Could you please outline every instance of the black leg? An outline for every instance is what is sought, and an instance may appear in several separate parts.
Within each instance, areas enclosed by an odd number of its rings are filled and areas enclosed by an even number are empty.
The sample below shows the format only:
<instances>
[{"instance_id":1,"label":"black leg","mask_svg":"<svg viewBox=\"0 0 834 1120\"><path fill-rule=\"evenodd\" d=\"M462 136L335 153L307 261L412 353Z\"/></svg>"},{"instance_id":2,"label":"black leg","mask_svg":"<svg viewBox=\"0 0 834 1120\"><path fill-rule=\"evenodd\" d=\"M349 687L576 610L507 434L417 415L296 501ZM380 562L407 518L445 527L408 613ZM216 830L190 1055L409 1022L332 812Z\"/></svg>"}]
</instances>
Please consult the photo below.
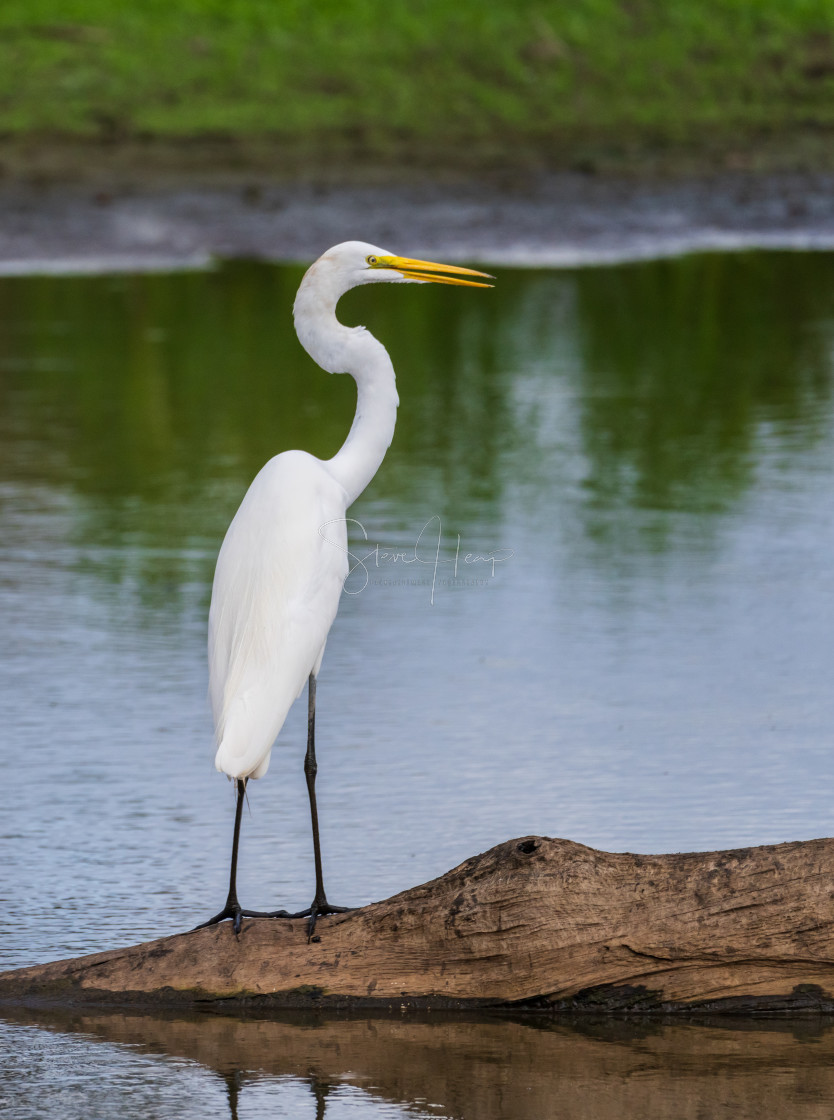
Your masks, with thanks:
<instances>
[{"instance_id":1,"label":"black leg","mask_svg":"<svg viewBox=\"0 0 834 1120\"><path fill-rule=\"evenodd\" d=\"M304 768L310 803L313 838L316 882L315 895L312 905L307 909L291 916L295 918L309 915L308 940L312 937L318 917L333 913L345 913L353 908L332 905L328 903L324 890L315 787L317 768L315 752L315 718L316 678L311 673L308 683L308 734Z\"/></svg>"},{"instance_id":2,"label":"black leg","mask_svg":"<svg viewBox=\"0 0 834 1120\"><path fill-rule=\"evenodd\" d=\"M226 1084L230 1114L230 1120L238 1120L238 1106L242 1083L242 1074L240 1070L234 1070L221 1075Z\"/></svg>"},{"instance_id":3,"label":"black leg","mask_svg":"<svg viewBox=\"0 0 834 1120\"><path fill-rule=\"evenodd\" d=\"M312 938L318 918L327 914L347 912L353 908L328 904L324 889L315 786L317 767L315 752L315 718L316 678L311 673L308 683L308 736L304 767L310 803L313 838L316 884L314 900L310 907L297 913L291 914L284 910L261 912L242 909L237 898L236 877L242 809L247 779L237 779L237 799L231 864L229 894L224 909L218 914L195 928L199 929L221 922L227 918L232 919L235 933L239 933L243 917L268 917L299 918L309 916L308 941Z\"/></svg>"},{"instance_id":4,"label":"black leg","mask_svg":"<svg viewBox=\"0 0 834 1120\"><path fill-rule=\"evenodd\" d=\"M304 769L310 804L313 837L316 887L313 908L327 904L323 883L323 878L315 787L317 772L317 762L315 754L315 713L316 679L311 674L308 684L308 723L307 748L304 764ZM311 914L311 927L314 921Z\"/></svg>"},{"instance_id":5,"label":"black leg","mask_svg":"<svg viewBox=\"0 0 834 1120\"><path fill-rule=\"evenodd\" d=\"M315 1120L324 1120L325 1116L326 1104L327 1098L333 1087L331 1083L323 1080L314 1075L310 1077L310 1087L315 1099L316 1105L316 1116Z\"/></svg>"},{"instance_id":6,"label":"black leg","mask_svg":"<svg viewBox=\"0 0 834 1120\"><path fill-rule=\"evenodd\" d=\"M206 922L200 924L194 929L199 929L221 922L227 918L232 919L235 934L239 933L243 916L288 916L284 910L269 915L242 909L237 897L236 886L236 879L242 812L247 780L243 779L236 779L237 797L232 850L229 891L224 909Z\"/></svg>"}]
</instances>

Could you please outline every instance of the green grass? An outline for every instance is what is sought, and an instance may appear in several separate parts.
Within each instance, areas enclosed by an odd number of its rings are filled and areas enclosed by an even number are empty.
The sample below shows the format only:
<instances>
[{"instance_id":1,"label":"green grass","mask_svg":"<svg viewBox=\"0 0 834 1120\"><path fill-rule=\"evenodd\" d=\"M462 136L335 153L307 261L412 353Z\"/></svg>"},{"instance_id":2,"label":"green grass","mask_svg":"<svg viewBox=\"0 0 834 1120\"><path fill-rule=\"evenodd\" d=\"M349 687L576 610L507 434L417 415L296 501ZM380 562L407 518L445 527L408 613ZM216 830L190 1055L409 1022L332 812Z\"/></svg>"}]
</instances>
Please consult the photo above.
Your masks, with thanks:
<instances>
[{"instance_id":1,"label":"green grass","mask_svg":"<svg viewBox=\"0 0 834 1120\"><path fill-rule=\"evenodd\" d=\"M389 0L38 0L5 0L0 7L0 131L8 136L59 134L82 137L271 136L299 149L324 147L336 137L378 156L412 143L416 150L446 152L467 147L484 151L538 150L558 161L560 144L708 145L834 127L834 0Z\"/></svg>"}]
</instances>

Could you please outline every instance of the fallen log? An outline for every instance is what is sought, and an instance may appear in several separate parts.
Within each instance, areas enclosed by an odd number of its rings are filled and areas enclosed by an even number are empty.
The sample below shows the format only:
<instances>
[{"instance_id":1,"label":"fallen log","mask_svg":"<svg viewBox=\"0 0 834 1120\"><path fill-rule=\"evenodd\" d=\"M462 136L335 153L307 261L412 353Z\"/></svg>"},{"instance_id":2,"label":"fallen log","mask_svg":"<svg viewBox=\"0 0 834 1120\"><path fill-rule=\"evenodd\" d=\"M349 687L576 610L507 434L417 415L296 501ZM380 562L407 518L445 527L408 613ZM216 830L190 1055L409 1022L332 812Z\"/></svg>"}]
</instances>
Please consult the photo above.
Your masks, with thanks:
<instances>
[{"instance_id":1,"label":"fallen log","mask_svg":"<svg viewBox=\"0 0 834 1120\"><path fill-rule=\"evenodd\" d=\"M196 1005L220 1001L277 1008L307 1006L485 1007L606 1011L834 1012L834 838L717 852L661 855L609 854L561 839L527 837L509 841L470 859L438 879L351 913L321 919L314 942L308 944L305 920L247 919L236 937L229 922L136 946L0 974L0 1001Z\"/></svg>"}]
</instances>

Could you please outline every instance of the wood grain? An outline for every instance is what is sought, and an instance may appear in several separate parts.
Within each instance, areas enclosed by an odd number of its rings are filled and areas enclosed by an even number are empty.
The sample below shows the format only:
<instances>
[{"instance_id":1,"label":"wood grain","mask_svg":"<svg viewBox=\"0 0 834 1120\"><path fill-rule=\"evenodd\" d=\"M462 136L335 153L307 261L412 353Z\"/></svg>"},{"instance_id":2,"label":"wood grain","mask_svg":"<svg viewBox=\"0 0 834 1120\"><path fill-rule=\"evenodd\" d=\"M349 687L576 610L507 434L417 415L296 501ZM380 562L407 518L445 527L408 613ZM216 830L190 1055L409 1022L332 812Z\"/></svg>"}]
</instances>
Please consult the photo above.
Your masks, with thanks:
<instances>
[{"instance_id":1,"label":"wood grain","mask_svg":"<svg viewBox=\"0 0 834 1120\"><path fill-rule=\"evenodd\" d=\"M101 1001L166 1004L242 1001L274 1006L504 1006L633 1011L686 1009L690 1011L834 1010L834 839L706 853L646 855L604 853L564 840L525 836L470 859L438 879L357 911L320 920L317 943L307 944L305 921L249 919L236 938L229 923L119 950L0 974L0 1000Z\"/></svg>"}]
</instances>

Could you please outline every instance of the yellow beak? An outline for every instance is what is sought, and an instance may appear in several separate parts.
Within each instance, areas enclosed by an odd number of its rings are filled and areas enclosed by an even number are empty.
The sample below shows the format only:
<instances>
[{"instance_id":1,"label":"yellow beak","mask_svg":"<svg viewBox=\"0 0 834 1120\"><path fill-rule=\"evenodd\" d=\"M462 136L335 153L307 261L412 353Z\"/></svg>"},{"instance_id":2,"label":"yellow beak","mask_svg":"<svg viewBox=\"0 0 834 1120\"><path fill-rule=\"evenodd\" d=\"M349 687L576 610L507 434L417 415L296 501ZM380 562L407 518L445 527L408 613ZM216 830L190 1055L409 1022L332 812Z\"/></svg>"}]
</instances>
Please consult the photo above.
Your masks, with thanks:
<instances>
[{"instance_id":1,"label":"yellow beak","mask_svg":"<svg viewBox=\"0 0 834 1120\"><path fill-rule=\"evenodd\" d=\"M478 277L488 280L495 279L488 274L470 269L414 259L394 256L377 257L371 268L392 269L399 271L405 278L429 282L484 288L490 288L494 285L466 279L462 277Z\"/></svg>"}]
</instances>

